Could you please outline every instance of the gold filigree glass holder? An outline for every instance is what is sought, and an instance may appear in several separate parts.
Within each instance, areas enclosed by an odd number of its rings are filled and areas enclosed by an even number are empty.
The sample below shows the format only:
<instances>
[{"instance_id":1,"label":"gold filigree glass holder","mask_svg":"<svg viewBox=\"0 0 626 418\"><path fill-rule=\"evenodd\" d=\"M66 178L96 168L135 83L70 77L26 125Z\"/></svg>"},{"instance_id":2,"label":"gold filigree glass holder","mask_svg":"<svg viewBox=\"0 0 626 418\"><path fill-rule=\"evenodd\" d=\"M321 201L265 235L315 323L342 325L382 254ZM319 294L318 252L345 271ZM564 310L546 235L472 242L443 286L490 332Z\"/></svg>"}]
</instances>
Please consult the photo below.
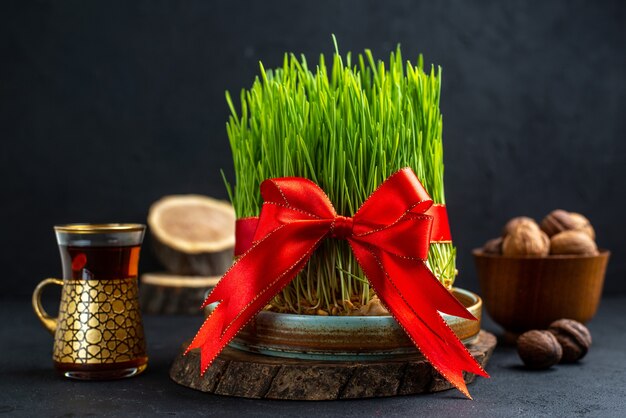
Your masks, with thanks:
<instances>
[{"instance_id":1,"label":"gold filigree glass holder","mask_svg":"<svg viewBox=\"0 0 626 418\"><path fill-rule=\"evenodd\" d=\"M35 289L32 300L34 311L46 329L54 335L53 360L55 368L66 377L87 380L113 379L134 376L145 370L148 360L138 297L138 265L140 249L146 226L138 224L71 224L54 227L63 266L63 280L52 278L45 279ZM44 288L52 283L62 288L58 317L52 317L46 313L41 304L41 295Z\"/></svg>"}]
</instances>

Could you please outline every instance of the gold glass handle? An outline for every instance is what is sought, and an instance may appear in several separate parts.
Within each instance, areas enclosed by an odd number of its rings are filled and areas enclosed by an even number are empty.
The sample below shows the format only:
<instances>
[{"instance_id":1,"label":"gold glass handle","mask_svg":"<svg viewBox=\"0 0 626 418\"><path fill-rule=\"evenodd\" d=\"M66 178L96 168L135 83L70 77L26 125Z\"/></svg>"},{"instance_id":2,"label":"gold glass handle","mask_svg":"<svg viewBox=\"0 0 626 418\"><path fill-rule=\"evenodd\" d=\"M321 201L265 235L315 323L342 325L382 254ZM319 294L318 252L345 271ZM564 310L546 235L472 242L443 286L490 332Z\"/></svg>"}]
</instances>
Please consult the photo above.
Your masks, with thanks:
<instances>
[{"instance_id":1,"label":"gold glass handle","mask_svg":"<svg viewBox=\"0 0 626 418\"><path fill-rule=\"evenodd\" d=\"M44 309L41 303L41 294L45 286L52 284L63 286L63 281L59 279L53 278L47 278L40 282L35 289L32 296L32 303L33 309L35 313L43 325L51 334L55 333L57 326L57 317L51 317Z\"/></svg>"}]
</instances>

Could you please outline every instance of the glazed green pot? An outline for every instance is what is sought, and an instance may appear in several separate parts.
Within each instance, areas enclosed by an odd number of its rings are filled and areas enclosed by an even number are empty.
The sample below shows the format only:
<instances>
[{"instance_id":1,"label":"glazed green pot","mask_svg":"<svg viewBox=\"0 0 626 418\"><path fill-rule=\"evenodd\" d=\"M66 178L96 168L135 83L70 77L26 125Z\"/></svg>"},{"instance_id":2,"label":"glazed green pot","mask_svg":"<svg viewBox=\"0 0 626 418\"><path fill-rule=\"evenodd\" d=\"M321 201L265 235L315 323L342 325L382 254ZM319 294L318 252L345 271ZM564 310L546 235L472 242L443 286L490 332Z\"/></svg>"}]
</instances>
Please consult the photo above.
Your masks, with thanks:
<instances>
[{"instance_id":1,"label":"glazed green pot","mask_svg":"<svg viewBox=\"0 0 626 418\"><path fill-rule=\"evenodd\" d=\"M263 311L237 335L230 345L241 350L273 356L317 360L362 360L362 361L419 355L418 351L392 316L325 316L288 314ZM482 300L475 294L464 289L453 288L452 293L478 320L474 321L442 314L443 318L459 338L466 344L472 342L479 333L482 308Z\"/></svg>"}]
</instances>

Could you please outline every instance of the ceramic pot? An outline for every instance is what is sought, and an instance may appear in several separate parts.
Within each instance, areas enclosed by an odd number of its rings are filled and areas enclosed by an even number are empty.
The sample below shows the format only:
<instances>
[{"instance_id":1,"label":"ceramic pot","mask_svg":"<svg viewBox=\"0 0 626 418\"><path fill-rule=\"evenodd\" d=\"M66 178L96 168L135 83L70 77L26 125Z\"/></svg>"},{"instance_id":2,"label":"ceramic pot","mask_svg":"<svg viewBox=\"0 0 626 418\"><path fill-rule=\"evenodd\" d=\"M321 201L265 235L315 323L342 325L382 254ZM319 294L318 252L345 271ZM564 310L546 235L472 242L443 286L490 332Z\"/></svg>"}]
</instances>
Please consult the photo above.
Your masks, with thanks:
<instances>
[{"instance_id":1,"label":"ceramic pot","mask_svg":"<svg viewBox=\"0 0 626 418\"><path fill-rule=\"evenodd\" d=\"M597 255L556 255L545 257L510 257L485 253L478 248L473 253L485 307L491 318L507 331L516 334L532 329L547 328L550 323L560 318L569 318L585 323L596 314L601 295L610 251L603 250Z\"/></svg>"},{"instance_id":2,"label":"ceramic pot","mask_svg":"<svg viewBox=\"0 0 626 418\"><path fill-rule=\"evenodd\" d=\"M329 360L375 360L420 354L402 329L391 316L325 316L288 314L263 311L237 335L231 343L233 347L242 350L273 356L306 359ZM478 320L472 321L443 314L443 318L461 340L467 344L474 340L480 330L480 323L482 308L482 300L475 293L456 288L451 291Z\"/></svg>"}]
</instances>

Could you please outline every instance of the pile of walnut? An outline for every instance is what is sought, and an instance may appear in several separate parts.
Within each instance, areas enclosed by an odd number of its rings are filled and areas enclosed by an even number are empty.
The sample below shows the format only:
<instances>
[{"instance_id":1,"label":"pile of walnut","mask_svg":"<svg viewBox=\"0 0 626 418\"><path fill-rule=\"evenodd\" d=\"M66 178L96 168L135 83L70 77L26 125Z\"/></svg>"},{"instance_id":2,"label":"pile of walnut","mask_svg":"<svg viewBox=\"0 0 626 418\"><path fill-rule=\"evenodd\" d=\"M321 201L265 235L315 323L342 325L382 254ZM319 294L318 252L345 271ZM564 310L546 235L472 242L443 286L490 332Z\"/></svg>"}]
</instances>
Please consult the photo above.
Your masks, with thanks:
<instances>
[{"instance_id":1,"label":"pile of walnut","mask_svg":"<svg viewBox=\"0 0 626 418\"><path fill-rule=\"evenodd\" d=\"M518 354L527 368L538 370L546 369L558 363L573 363L584 357L587 353L592 342L592 338L588 329L582 324L574 320L568 319L561 319L554 322L550 325L548 330L532 330L520 335L517 341Z\"/></svg>"},{"instance_id":2,"label":"pile of walnut","mask_svg":"<svg viewBox=\"0 0 626 418\"><path fill-rule=\"evenodd\" d=\"M571 254L576 255L594 255L598 253L594 230L588 219L580 214L559 209L548 214L539 225L531 218L522 216L511 219L504 227L503 236L488 241L483 248L484 253L497 254L508 256L541 256Z\"/></svg>"}]
</instances>

